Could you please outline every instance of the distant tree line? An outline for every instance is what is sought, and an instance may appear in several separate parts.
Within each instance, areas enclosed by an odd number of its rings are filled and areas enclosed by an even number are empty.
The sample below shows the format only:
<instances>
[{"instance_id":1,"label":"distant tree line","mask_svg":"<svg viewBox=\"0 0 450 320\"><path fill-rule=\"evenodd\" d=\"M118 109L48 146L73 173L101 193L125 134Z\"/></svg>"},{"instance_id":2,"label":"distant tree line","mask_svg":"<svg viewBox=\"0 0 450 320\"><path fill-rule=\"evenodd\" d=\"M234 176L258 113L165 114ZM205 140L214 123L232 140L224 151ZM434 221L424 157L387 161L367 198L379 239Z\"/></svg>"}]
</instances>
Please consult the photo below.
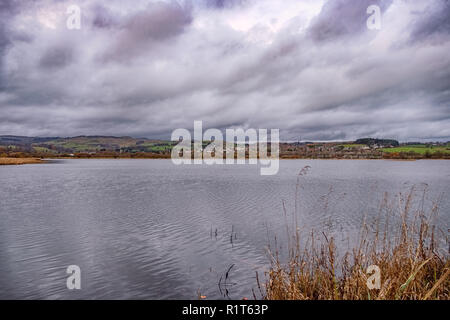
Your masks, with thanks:
<instances>
[{"instance_id":1,"label":"distant tree line","mask_svg":"<svg viewBox=\"0 0 450 320\"><path fill-rule=\"evenodd\" d=\"M367 138L363 138L355 141L356 144L363 144L369 146L377 145L385 147L390 147L390 146L394 147L398 147L400 145L398 141L397 140L389 139L383 139Z\"/></svg>"}]
</instances>

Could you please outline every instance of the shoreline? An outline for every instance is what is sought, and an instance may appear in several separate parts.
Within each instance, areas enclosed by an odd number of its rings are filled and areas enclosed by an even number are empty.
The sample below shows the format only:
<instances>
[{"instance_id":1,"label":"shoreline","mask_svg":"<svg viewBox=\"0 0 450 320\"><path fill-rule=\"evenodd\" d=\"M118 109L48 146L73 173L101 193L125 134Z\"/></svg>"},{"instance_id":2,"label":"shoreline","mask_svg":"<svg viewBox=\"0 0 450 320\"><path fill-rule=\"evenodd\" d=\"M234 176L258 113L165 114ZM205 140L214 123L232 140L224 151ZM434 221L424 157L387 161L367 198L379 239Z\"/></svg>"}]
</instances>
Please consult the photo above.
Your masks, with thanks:
<instances>
[{"instance_id":1,"label":"shoreline","mask_svg":"<svg viewBox=\"0 0 450 320\"><path fill-rule=\"evenodd\" d=\"M132 158L124 157L116 157L118 158L110 157L61 157L39 158L35 157L31 158L0 158L0 166L9 165L43 164L50 163L51 161L64 160L131 160L171 160L171 158L165 157ZM376 159L364 158L355 159L343 158L291 158L293 157L286 158L280 157L279 160L325 160L323 161L331 160L354 161L367 161L372 160L383 161L412 162L422 160L450 160L449 158L421 159L398 159L380 158Z\"/></svg>"},{"instance_id":2,"label":"shoreline","mask_svg":"<svg viewBox=\"0 0 450 320\"><path fill-rule=\"evenodd\" d=\"M410 162L422 160L450 160L450 158L428 158L406 159L408 158L403 159L381 158L357 158L353 159L349 158L304 158L300 157L296 158L288 157L289 158L280 157L279 160L362 160L360 161L367 160L374 160L397 161L406 161ZM116 157L51 157L49 158L44 158L42 159L54 160L83 159L87 160L92 159L101 159L122 160L170 160L172 159L169 157L120 157L114 158ZM248 160L248 158L245 159Z\"/></svg>"}]
</instances>

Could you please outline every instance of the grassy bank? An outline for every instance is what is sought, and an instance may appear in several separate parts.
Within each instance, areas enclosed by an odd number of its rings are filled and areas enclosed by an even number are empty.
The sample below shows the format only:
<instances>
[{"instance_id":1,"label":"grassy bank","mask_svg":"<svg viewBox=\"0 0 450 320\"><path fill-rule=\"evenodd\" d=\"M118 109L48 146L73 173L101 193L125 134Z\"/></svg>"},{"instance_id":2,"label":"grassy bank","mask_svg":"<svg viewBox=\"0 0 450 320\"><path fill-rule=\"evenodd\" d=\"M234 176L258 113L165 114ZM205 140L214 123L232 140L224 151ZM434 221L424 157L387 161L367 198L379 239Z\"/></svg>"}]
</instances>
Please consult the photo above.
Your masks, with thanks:
<instances>
[{"instance_id":1,"label":"grassy bank","mask_svg":"<svg viewBox=\"0 0 450 320\"><path fill-rule=\"evenodd\" d=\"M450 264L446 238L447 230L441 230L436 224L437 205L425 213L422 206L413 206L413 190L407 195L389 202L387 196L377 217L369 223L363 223L359 238L349 245L349 251L338 253L334 238L324 233L318 234L310 232L308 237L301 237L301 222L296 220L289 224L294 228L287 228L288 240L288 251L287 258L280 258L280 249L270 250L271 264L264 284L257 283L263 298L273 300L408 300L436 299L447 301L450 297ZM369 266L379 267L380 277L379 287L369 289L368 281L373 285L372 271L368 271Z\"/></svg>"},{"instance_id":2,"label":"grassy bank","mask_svg":"<svg viewBox=\"0 0 450 320\"><path fill-rule=\"evenodd\" d=\"M31 164L35 164L44 163L46 162L42 160L37 158L0 158L0 165L16 165Z\"/></svg>"},{"instance_id":3,"label":"grassy bank","mask_svg":"<svg viewBox=\"0 0 450 320\"><path fill-rule=\"evenodd\" d=\"M403 156L412 155L419 155L426 158L427 157L437 156L441 158L446 158L446 156L450 155L450 150L448 146L438 146L416 145L411 145L407 146L403 146L392 148L386 148L382 149L383 152L389 154L397 153L400 154L406 154Z\"/></svg>"}]
</instances>

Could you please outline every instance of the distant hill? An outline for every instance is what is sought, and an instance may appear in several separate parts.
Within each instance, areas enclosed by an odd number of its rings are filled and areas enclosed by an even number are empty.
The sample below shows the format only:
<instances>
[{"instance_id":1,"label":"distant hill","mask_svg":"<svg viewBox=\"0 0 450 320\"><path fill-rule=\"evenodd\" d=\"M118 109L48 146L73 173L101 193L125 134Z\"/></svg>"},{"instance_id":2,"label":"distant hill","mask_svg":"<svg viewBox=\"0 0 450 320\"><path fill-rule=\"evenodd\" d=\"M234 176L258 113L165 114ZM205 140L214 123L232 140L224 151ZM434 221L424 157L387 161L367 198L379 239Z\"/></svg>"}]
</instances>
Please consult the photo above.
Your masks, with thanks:
<instances>
[{"instance_id":1,"label":"distant hill","mask_svg":"<svg viewBox=\"0 0 450 320\"><path fill-rule=\"evenodd\" d=\"M9 145L30 145L34 143L42 143L48 141L50 141L58 138L52 137L47 137L43 138L39 137L14 136L10 135L3 135L5 136L0 136L0 145L6 146Z\"/></svg>"},{"instance_id":2,"label":"distant hill","mask_svg":"<svg viewBox=\"0 0 450 320\"><path fill-rule=\"evenodd\" d=\"M11 149L12 148L18 151L56 154L67 153L86 153L107 152L130 153L148 152L153 153L161 153L170 151L171 147L174 143L169 141L157 140L153 140L145 138L119 137L107 136L82 136L62 138L60 137L47 137L43 138L39 137L9 136L0 136L0 146Z\"/></svg>"}]
</instances>

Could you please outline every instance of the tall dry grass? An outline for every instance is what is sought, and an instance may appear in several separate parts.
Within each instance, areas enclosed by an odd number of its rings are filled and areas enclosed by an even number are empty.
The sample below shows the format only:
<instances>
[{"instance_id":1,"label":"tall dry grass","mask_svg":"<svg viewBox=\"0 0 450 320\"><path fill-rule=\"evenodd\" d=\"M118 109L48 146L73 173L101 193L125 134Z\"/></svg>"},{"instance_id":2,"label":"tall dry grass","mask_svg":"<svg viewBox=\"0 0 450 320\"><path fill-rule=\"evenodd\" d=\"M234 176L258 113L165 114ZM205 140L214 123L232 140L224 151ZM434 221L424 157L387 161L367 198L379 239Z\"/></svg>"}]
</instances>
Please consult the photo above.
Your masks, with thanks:
<instances>
[{"instance_id":1,"label":"tall dry grass","mask_svg":"<svg viewBox=\"0 0 450 320\"><path fill-rule=\"evenodd\" d=\"M273 250L269 249L271 260L271 267L266 274L266 282L262 285L258 282L263 298L273 300L376 300L412 299L416 300L437 299L448 300L450 296L450 267L446 226L436 226L436 219L438 208L436 204L426 212L423 203L413 207L414 188L408 194L395 198L396 204L386 195L377 217L371 223L363 222L360 234L347 251L338 253L334 238L324 233L318 234L311 232L305 239L300 232L301 221L296 218L286 230L289 239L287 258L280 258L280 249ZM367 268L372 265L379 266L382 284L379 289L369 289L367 281L371 274L367 272ZM298 178L306 174L308 168L304 168ZM297 181L297 191L298 193L300 180Z\"/></svg>"}]
</instances>

